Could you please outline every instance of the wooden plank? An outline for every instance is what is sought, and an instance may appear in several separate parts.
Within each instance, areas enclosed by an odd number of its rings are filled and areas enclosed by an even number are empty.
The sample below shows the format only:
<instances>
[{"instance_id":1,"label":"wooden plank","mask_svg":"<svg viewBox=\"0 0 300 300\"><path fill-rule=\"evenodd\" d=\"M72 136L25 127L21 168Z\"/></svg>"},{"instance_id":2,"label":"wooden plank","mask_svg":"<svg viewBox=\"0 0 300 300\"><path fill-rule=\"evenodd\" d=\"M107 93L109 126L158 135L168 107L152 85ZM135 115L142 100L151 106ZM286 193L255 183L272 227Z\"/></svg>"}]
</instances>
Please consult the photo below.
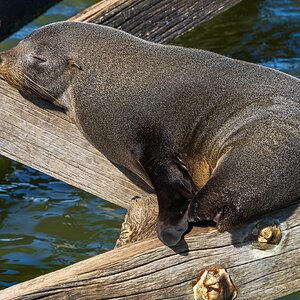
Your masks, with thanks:
<instances>
[{"instance_id":1,"label":"wooden plank","mask_svg":"<svg viewBox=\"0 0 300 300\"><path fill-rule=\"evenodd\" d=\"M186 238L187 246L182 244L173 249L168 248L155 238L149 239L142 242L131 244L75 264L66 268L6 289L0 293L0 299L12 300L23 299L147 299L194 299L192 288L200 271L207 269L225 268L230 276L238 292L238 299L274 299L300 289L300 210L299 203L270 214L267 219L257 219L230 233L219 234L214 228L194 228ZM274 222L281 222L282 238L279 245L270 245L269 250L259 250L253 236L258 224L270 224Z\"/></svg>"},{"instance_id":2,"label":"wooden plank","mask_svg":"<svg viewBox=\"0 0 300 300\"><path fill-rule=\"evenodd\" d=\"M136 186L109 162L83 138L81 134L75 126L69 122L63 114L39 107L28 102L2 80L0 80L0 154L27 165L123 207L127 208L129 200L136 196L142 196L148 193ZM240 1L235 0L197 1L186 1L182 0L168 1L151 0L147 1L137 0L104 0L72 19L114 25L121 29L130 31L143 38L153 37L157 41L168 41L170 36L175 37L176 33L181 34L196 25ZM159 30L157 35L155 30ZM181 26L182 21L185 25Z\"/></svg>"},{"instance_id":3,"label":"wooden plank","mask_svg":"<svg viewBox=\"0 0 300 300\"><path fill-rule=\"evenodd\" d=\"M79 15L70 19L90 22L107 25L113 27L126 31L132 34L154 42L168 43L176 37L194 28L202 22L210 19L231 7L240 2L242 0L203 0L199 1L193 0L188 0L184 1L180 0L150 0L146 1L142 0L106 0L94 5L91 9L84 11Z\"/></svg>"}]
</instances>

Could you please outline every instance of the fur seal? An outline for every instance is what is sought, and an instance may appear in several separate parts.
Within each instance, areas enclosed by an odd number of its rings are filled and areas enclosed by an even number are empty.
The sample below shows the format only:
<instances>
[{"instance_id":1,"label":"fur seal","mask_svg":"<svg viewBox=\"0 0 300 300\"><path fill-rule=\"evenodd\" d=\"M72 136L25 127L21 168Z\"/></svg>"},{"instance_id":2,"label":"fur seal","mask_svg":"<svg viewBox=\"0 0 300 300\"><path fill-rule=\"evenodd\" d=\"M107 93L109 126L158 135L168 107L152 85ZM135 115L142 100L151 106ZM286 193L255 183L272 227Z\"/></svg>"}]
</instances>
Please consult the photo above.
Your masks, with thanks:
<instances>
[{"instance_id":1,"label":"fur seal","mask_svg":"<svg viewBox=\"0 0 300 300\"><path fill-rule=\"evenodd\" d=\"M26 91L66 109L86 138L112 162L131 171L153 186L158 197L159 209L157 232L161 241L170 246L174 246L180 241L190 222L213 220L220 231L227 230L255 215L264 213L287 204L300 196L300 80L269 68L229 58L207 51L151 43L116 29L98 25L76 22L59 22L42 27L31 34L11 50L0 54L0 72L9 83L21 91Z\"/></svg>"}]
</instances>

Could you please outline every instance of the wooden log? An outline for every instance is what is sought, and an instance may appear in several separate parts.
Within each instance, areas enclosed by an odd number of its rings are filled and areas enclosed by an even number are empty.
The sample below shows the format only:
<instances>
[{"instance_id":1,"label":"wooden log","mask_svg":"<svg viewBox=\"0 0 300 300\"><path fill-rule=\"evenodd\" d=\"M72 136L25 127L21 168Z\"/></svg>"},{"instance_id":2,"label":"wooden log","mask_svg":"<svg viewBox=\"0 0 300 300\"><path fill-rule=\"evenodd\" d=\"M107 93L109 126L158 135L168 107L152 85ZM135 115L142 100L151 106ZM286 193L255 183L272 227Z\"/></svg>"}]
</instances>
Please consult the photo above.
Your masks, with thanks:
<instances>
[{"instance_id":1,"label":"wooden log","mask_svg":"<svg viewBox=\"0 0 300 300\"><path fill-rule=\"evenodd\" d=\"M0 0L0 41L6 37L10 34L16 31L24 25L40 15L54 4L61 0L46 0L42 1L38 0L27 0L24 6L24 0Z\"/></svg>"},{"instance_id":2,"label":"wooden log","mask_svg":"<svg viewBox=\"0 0 300 300\"><path fill-rule=\"evenodd\" d=\"M143 240L147 238L156 236L156 223L158 212L158 206L157 197L153 194L148 196L141 198L132 199L129 204L121 230L120 236L116 243L116 247L120 247L127 244Z\"/></svg>"},{"instance_id":3,"label":"wooden log","mask_svg":"<svg viewBox=\"0 0 300 300\"><path fill-rule=\"evenodd\" d=\"M134 184L109 162L84 139L76 127L60 112L55 112L32 104L22 97L2 80L0 81L0 154L27 165L116 204L126 208L133 196L145 196L150 190L145 191ZM143 19L147 20L147 24L155 23L158 15L165 16L178 9L176 15L172 14L172 18L178 18L178 22L184 19L189 25L177 31L173 27L171 35L181 34L193 26L230 7L240 1L234 0L196 1L161 1L164 5L159 4L159 1L104 0L89 10L71 20L92 21L97 20L98 24L102 22L101 15L105 21L122 19L128 12L126 21L121 28L125 30L131 26L129 19L134 17L129 12L133 11L139 13L134 15L135 21L138 25L134 28L137 35L145 38L156 29L151 26L144 30L141 23ZM158 5L155 15L147 14L152 9ZM164 29L160 29L159 34L163 35L163 30L170 30L166 25ZM186 18L190 13L198 18ZM193 9L189 12L188 5L193 5ZM137 178L133 178L134 182L138 184ZM202 7L210 7L209 11ZM160 39L158 34L156 41ZM112 25L114 23L106 23Z\"/></svg>"},{"instance_id":4,"label":"wooden log","mask_svg":"<svg viewBox=\"0 0 300 300\"><path fill-rule=\"evenodd\" d=\"M107 25L116 28L126 31L132 34L153 42L167 43L184 33L194 28L202 22L210 19L241 1L242 0L200 0L202 1L188 0L184 1L180 0L150 0L146 1L140 0L104 0L79 14L70 20L77 20L90 22Z\"/></svg>"},{"instance_id":5,"label":"wooden log","mask_svg":"<svg viewBox=\"0 0 300 300\"><path fill-rule=\"evenodd\" d=\"M155 238L148 239L144 241L127 245L101 255L91 258L54 272L6 289L0 292L0 299L7 300L52 299L181 299L194 299L193 287L196 283L198 277L207 270L213 273L225 268L237 290L237 299L274 299L299 290L300 286L300 208L298 203L283 210L276 211L265 218L257 219L229 233L220 234L213 228L194 228L186 238L187 244L183 243L172 249L165 246ZM281 233L281 238L275 242L270 239L266 247L261 247L259 241L264 239L266 235L261 236L259 229L274 224L279 226ZM210 292L217 292L224 287L224 282L220 281L217 290L212 289L217 285L211 286ZM206 299L222 299L218 297Z\"/></svg>"}]
</instances>

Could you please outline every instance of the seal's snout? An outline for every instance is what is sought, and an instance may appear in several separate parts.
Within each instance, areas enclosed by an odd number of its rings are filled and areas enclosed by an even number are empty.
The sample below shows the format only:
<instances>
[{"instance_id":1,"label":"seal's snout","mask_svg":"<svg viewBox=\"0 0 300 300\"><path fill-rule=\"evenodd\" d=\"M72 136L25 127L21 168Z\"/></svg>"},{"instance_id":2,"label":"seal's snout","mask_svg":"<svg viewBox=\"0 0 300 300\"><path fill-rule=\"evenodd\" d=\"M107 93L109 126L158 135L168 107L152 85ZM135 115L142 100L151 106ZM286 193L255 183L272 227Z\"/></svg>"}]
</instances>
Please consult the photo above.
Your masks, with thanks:
<instances>
[{"instance_id":1,"label":"seal's snout","mask_svg":"<svg viewBox=\"0 0 300 300\"><path fill-rule=\"evenodd\" d=\"M6 52L0 52L0 71L2 67L2 70L5 65L6 60L7 62L7 56L8 56L7 52L9 51L4 51Z\"/></svg>"},{"instance_id":2,"label":"seal's snout","mask_svg":"<svg viewBox=\"0 0 300 300\"><path fill-rule=\"evenodd\" d=\"M4 56L2 52L0 54L0 77L2 75L3 77L4 69Z\"/></svg>"},{"instance_id":3,"label":"seal's snout","mask_svg":"<svg viewBox=\"0 0 300 300\"><path fill-rule=\"evenodd\" d=\"M3 52L0 52L0 65L3 65L6 59L5 58L7 55L7 51Z\"/></svg>"},{"instance_id":4,"label":"seal's snout","mask_svg":"<svg viewBox=\"0 0 300 300\"><path fill-rule=\"evenodd\" d=\"M0 52L0 66L4 66L5 65L14 58L14 52L12 48L11 50L7 50L7 51Z\"/></svg>"},{"instance_id":5,"label":"seal's snout","mask_svg":"<svg viewBox=\"0 0 300 300\"><path fill-rule=\"evenodd\" d=\"M4 77L7 82L10 83L9 79L14 76L15 76L16 73L15 68L15 53L14 48L9 50L1 52L0 53L0 73L1 77Z\"/></svg>"},{"instance_id":6,"label":"seal's snout","mask_svg":"<svg viewBox=\"0 0 300 300\"><path fill-rule=\"evenodd\" d=\"M0 66L4 64L4 54L2 53L0 53Z\"/></svg>"},{"instance_id":7,"label":"seal's snout","mask_svg":"<svg viewBox=\"0 0 300 300\"><path fill-rule=\"evenodd\" d=\"M176 224L167 224L158 219L157 222L157 227L156 229L158 237L164 244L170 247L174 247L175 246L181 241L183 234L187 231L188 227L187 216L187 212L185 212L185 214L178 220Z\"/></svg>"}]
</instances>

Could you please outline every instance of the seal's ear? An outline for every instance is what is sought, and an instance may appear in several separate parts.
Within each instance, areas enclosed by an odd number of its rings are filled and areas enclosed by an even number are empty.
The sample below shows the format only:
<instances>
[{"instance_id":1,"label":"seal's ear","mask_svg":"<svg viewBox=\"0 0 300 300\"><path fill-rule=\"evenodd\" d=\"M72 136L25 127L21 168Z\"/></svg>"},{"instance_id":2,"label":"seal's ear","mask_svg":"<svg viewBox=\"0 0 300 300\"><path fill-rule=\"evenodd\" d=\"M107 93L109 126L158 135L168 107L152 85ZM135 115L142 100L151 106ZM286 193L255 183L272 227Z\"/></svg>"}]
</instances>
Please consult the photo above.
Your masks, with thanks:
<instances>
[{"instance_id":1,"label":"seal's ear","mask_svg":"<svg viewBox=\"0 0 300 300\"><path fill-rule=\"evenodd\" d=\"M77 68L78 70L82 70L82 68L79 64L78 62L73 59L68 59L68 67L71 69Z\"/></svg>"}]
</instances>

